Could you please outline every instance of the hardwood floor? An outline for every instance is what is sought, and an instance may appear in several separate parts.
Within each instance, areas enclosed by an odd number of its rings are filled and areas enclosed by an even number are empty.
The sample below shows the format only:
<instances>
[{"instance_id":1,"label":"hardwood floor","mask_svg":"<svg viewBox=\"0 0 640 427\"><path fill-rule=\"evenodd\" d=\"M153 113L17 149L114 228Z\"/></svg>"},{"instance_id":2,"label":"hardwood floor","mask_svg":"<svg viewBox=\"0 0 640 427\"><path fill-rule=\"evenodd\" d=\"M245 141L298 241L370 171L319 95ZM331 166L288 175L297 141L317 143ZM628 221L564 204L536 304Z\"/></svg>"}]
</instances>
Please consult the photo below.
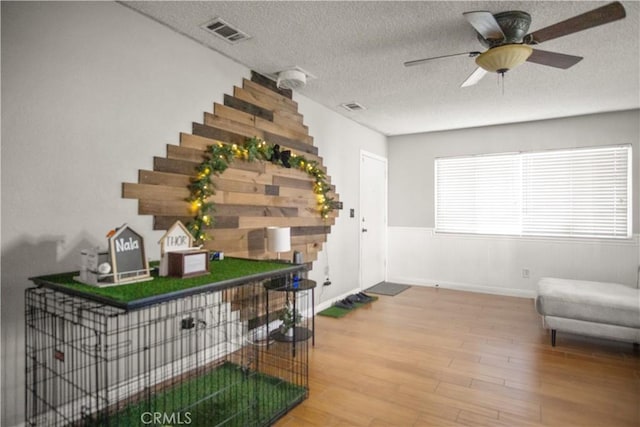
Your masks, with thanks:
<instances>
[{"instance_id":1,"label":"hardwood floor","mask_svg":"<svg viewBox=\"0 0 640 427\"><path fill-rule=\"evenodd\" d=\"M558 332L557 346L553 348L530 299L479 294L425 287L413 287L394 297L380 296L379 300L340 319L317 316L316 346L310 351L310 397L275 424L280 427L305 426L640 426L640 356L631 344L589 338Z\"/></svg>"}]
</instances>

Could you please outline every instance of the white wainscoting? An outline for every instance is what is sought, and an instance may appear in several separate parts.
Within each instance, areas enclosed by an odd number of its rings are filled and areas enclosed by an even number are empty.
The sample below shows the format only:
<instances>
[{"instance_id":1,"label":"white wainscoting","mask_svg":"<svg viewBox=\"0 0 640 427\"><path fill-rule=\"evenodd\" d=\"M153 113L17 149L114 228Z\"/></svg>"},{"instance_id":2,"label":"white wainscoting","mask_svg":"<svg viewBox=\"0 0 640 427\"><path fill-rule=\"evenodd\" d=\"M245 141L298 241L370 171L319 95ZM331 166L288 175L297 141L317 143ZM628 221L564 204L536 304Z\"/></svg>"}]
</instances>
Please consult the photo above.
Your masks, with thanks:
<instances>
[{"instance_id":1,"label":"white wainscoting","mask_svg":"<svg viewBox=\"0 0 640 427\"><path fill-rule=\"evenodd\" d=\"M634 287L638 286L640 247L638 234L631 239L622 240L535 238L443 234L435 233L433 228L389 226L388 231L388 260L387 273L388 281L413 285L432 286L478 292L523 297L534 297L537 281L542 277L555 277L620 283ZM524 277L523 270L528 270L529 278Z\"/></svg>"}]
</instances>

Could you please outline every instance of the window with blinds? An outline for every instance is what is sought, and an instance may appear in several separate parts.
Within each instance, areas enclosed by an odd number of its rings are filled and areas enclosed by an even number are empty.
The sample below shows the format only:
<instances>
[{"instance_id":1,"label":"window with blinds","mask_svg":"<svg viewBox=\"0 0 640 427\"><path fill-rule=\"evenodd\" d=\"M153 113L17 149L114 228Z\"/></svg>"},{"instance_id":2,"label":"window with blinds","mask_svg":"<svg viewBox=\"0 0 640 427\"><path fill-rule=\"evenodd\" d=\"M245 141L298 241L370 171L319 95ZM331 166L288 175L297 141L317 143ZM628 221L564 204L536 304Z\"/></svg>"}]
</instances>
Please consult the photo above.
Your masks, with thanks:
<instances>
[{"instance_id":1,"label":"window with blinds","mask_svg":"<svg viewBox=\"0 0 640 427\"><path fill-rule=\"evenodd\" d=\"M486 155L463 157L441 158L435 160L435 181L436 231L440 232L537 236L627 238L631 236L631 145Z\"/></svg>"}]
</instances>

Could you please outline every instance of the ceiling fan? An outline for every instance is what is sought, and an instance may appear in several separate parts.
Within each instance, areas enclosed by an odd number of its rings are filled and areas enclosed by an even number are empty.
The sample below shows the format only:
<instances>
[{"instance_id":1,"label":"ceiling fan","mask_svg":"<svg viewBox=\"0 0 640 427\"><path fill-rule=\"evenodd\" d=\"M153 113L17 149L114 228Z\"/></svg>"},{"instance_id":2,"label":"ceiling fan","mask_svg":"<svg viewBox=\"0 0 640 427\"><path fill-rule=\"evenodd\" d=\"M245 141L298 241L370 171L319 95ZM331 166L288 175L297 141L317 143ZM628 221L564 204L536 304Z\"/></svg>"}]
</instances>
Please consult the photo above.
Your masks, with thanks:
<instances>
[{"instance_id":1,"label":"ceiling fan","mask_svg":"<svg viewBox=\"0 0 640 427\"><path fill-rule=\"evenodd\" d=\"M439 56L405 62L404 65L408 67L422 64L435 59L464 55L474 58L478 68L462 83L461 88L473 85L480 81L487 73L492 72L503 75L508 71L526 62L531 62L563 69L567 69L580 61L583 57L535 49L530 46L621 19L626 16L625 10L621 3L617 1L527 34L531 21L531 17L528 13L521 11L510 11L493 14L487 11L473 11L462 14L476 31L481 44L488 48L485 52L473 51Z\"/></svg>"}]
</instances>

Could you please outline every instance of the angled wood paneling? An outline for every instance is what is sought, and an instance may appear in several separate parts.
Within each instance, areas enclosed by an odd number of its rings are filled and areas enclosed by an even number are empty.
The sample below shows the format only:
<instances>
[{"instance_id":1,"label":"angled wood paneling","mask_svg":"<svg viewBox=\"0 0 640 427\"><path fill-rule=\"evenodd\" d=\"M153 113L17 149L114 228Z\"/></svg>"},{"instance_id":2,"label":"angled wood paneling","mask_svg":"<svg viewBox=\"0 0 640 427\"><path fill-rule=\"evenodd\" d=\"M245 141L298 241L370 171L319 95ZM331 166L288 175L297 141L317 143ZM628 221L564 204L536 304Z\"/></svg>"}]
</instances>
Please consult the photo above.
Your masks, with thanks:
<instances>
[{"instance_id":1,"label":"angled wood paneling","mask_svg":"<svg viewBox=\"0 0 640 427\"><path fill-rule=\"evenodd\" d=\"M240 145L244 143L246 137L235 133L204 125L205 124L192 123L192 133L195 135L220 141L222 142L233 143Z\"/></svg>"},{"instance_id":2,"label":"angled wood paneling","mask_svg":"<svg viewBox=\"0 0 640 427\"><path fill-rule=\"evenodd\" d=\"M154 157L153 171L139 170L138 183L123 183L122 198L137 199L139 214L154 216L154 229L165 230L178 219L187 224L194 215L187 200L190 194L188 186L198 167L207 154L208 147L214 144L243 144L246 138L258 137L317 163L322 170L326 170L295 102L290 90L278 89L272 80L252 72L252 80L243 80L243 87L235 87L232 94L225 94L223 104L215 103L212 112L205 112L203 123L193 123L191 134L181 132L178 145L170 144L166 146L166 157ZM265 226L291 226L292 250L302 251L305 261L309 264L316 259L339 212L332 212L328 219L323 220L318 213L316 196L313 192L313 178L303 171L285 168L266 162L248 162L235 159L223 174L212 178L217 193L208 200L216 204L213 227L206 231L213 238L205 243L207 249L224 251L227 255L261 259L275 257L266 251ZM332 187L331 197L339 198ZM281 256L291 259L292 252Z\"/></svg>"},{"instance_id":3,"label":"angled wood paneling","mask_svg":"<svg viewBox=\"0 0 640 427\"><path fill-rule=\"evenodd\" d=\"M140 170L139 173L139 183L142 184L165 185L175 187L181 187L186 188L190 183L190 177L186 175L154 171Z\"/></svg>"},{"instance_id":4,"label":"angled wood paneling","mask_svg":"<svg viewBox=\"0 0 640 427\"><path fill-rule=\"evenodd\" d=\"M143 184L123 183L123 198L160 200L185 200L190 194L188 187L178 187L160 184L156 185L150 184Z\"/></svg>"},{"instance_id":5,"label":"angled wood paneling","mask_svg":"<svg viewBox=\"0 0 640 427\"><path fill-rule=\"evenodd\" d=\"M232 120L239 123L251 126L255 126L256 117L253 115L221 104L215 103L214 106L214 115L219 117Z\"/></svg>"},{"instance_id":6,"label":"angled wood paneling","mask_svg":"<svg viewBox=\"0 0 640 427\"><path fill-rule=\"evenodd\" d=\"M251 80L285 97L292 99L293 93L291 89L277 88L276 82L254 71L251 71L252 76Z\"/></svg>"},{"instance_id":7,"label":"angled wood paneling","mask_svg":"<svg viewBox=\"0 0 640 427\"><path fill-rule=\"evenodd\" d=\"M238 111L247 113L256 118L262 118L270 121L274 120L274 113L270 110L266 109L250 103L246 101L236 98L230 95L224 95L224 105Z\"/></svg>"}]
</instances>

